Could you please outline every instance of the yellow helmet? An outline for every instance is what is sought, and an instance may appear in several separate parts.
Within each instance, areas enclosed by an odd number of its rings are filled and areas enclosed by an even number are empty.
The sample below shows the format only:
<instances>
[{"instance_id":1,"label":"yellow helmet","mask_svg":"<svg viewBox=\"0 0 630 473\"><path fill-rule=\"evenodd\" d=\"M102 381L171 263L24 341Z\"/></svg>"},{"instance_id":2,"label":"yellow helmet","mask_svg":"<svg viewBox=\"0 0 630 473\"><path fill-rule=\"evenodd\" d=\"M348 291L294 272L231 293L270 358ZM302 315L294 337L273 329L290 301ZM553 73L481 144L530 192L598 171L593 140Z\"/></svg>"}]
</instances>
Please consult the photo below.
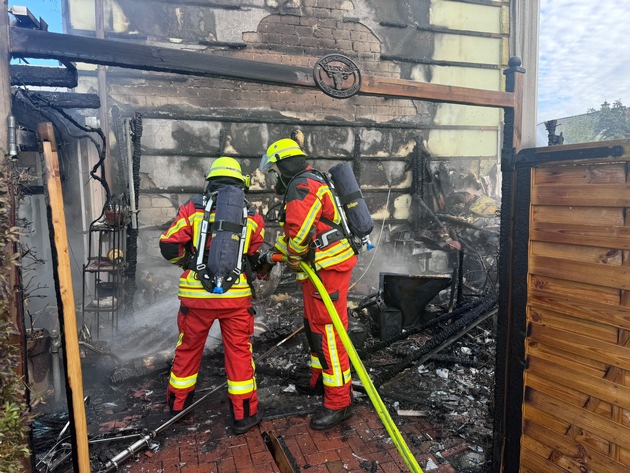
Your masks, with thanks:
<instances>
[{"instance_id":1,"label":"yellow helmet","mask_svg":"<svg viewBox=\"0 0 630 473\"><path fill-rule=\"evenodd\" d=\"M228 177L237 179L241 181L245 184L247 179L242 174L240 165L234 158L226 157L218 157L212 164L206 179L221 177Z\"/></svg>"},{"instance_id":2,"label":"yellow helmet","mask_svg":"<svg viewBox=\"0 0 630 473\"><path fill-rule=\"evenodd\" d=\"M259 169L264 172L268 172L271 167L280 160L296 156L307 156L305 152L300 147L298 143L292 139L284 138L272 143L267 150L266 154L262 156L261 162Z\"/></svg>"}]
</instances>

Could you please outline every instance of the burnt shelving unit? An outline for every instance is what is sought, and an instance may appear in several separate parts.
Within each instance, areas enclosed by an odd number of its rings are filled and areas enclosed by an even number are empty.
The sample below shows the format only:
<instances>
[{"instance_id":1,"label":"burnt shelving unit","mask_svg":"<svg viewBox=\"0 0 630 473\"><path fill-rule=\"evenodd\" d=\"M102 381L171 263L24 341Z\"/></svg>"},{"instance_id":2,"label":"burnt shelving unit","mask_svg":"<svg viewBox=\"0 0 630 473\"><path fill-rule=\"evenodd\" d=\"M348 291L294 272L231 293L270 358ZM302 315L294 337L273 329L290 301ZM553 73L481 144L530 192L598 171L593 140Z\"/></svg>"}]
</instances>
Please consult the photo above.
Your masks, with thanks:
<instances>
[{"instance_id":1,"label":"burnt shelving unit","mask_svg":"<svg viewBox=\"0 0 630 473\"><path fill-rule=\"evenodd\" d=\"M82 325L88 329L98 341L101 334L101 329L109 328L112 335L116 332L124 295L124 271L126 267L126 262L125 258L126 230L123 214L110 214L106 213L104 218L91 223L89 229L87 264L83 266Z\"/></svg>"}]
</instances>

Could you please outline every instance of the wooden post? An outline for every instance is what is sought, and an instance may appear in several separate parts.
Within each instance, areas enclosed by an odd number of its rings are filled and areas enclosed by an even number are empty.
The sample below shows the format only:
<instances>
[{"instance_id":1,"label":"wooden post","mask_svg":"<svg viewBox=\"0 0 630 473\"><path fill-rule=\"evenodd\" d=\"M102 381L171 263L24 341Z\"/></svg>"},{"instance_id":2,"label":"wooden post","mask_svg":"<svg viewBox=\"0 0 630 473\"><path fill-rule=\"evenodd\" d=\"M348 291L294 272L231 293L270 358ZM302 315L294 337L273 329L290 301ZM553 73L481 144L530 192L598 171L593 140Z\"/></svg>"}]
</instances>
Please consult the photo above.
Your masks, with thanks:
<instances>
[{"instance_id":1,"label":"wooden post","mask_svg":"<svg viewBox=\"0 0 630 473\"><path fill-rule=\"evenodd\" d=\"M0 150L2 150L2 159L8 151L7 119L11 114L11 98L9 60L9 28L8 5L7 0L0 0L1 9L0 13Z\"/></svg>"},{"instance_id":2,"label":"wooden post","mask_svg":"<svg viewBox=\"0 0 630 473\"><path fill-rule=\"evenodd\" d=\"M521 148L523 97L523 75L526 71L521 65L521 60L517 57L512 57L509 61L509 68L504 71L506 78L506 92L514 94L514 103L512 108L506 107L504 115L504 132L503 153L511 153L516 154ZM502 158L506 158L505 154Z\"/></svg>"},{"instance_id":3,"label":"wooden post","mask_svg":"<svg viewBox=\"0 0 630 473\"><path fill-rule=\"evenodd\" d=\"M73 293L70 261L59 166L53 128L51 123L43 123L38 126L38 133L41 144L44 162L46 199L53 265L53 271L58 308L60 328L60 334L62 338L63 357L66 374L66 381L74 467L78 473L90 473L87 427L82 382L82 374L76 318L76 312Z\"/></svg>"}]
</instances>

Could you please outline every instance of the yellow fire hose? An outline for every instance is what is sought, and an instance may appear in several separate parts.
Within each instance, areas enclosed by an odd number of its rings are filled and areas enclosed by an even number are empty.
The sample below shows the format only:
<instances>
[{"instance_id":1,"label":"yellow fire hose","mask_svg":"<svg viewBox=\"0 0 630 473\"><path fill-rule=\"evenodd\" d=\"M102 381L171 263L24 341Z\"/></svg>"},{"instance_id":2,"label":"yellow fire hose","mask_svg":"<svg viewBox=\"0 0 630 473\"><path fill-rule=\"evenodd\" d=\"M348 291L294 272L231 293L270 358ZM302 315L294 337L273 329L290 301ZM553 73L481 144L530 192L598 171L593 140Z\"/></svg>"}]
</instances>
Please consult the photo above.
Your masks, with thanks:
<instances>
[{"instance_id":1,"label":"yellow fire hose","mask_svg":"<svg viewBox=\"0 0 630 473\"><path fill-rule=\"evenodd\" d=\"M412 454L379 395L368 374L345 329L329 295L326 289L317 275L307 263L301 261L300 266L301 271L305 272L317 289L331 317L334 326L348 354L353 366L361 381L374 407L397 449L405 462L412 473L423 473L423 471ZM279 253L274 260L278 262ZM286 257L282 257L284 262Z\"/></svg>"}]
</instances>

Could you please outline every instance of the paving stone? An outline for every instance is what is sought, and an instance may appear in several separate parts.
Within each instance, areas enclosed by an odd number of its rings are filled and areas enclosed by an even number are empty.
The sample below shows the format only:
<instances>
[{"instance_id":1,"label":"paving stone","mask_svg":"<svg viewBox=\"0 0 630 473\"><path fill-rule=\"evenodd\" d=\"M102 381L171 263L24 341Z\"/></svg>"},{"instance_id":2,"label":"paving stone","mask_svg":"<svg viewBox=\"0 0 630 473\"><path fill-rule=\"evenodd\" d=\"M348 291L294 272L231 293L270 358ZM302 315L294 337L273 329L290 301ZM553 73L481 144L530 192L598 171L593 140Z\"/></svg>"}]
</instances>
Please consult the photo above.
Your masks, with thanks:
<instances>
[{"instance_id":1,"label":"paving stone","mask_svg":"<svg viewBox=\"0 0 630 473\"><path fill-rule=\"evenodd\" d=\"M221 459L217 462L218 470L219 473L228 473L235 472L237 471L235 462L233 457L229 456L231 457L226 457Z\"/></svg>"},{"instance_id":2,"label":"paving stone","mask_svg":"<svg viewBox=\"0 0 630 473\"><path fill-rule=\"evenodd\" d=\"M301 416L263 420L260 425L241 435L234 435L220 420L206 421L195 431L160 439L161 447L157 452L139 455L136 461L125 464L123 471L129 473L280 473L264 440L264 433L277 437L286 449L287 454L304 473L365 473L371 463L377 467L377 472L407 472L408 468L372 406L359 406L355 411L355 415L347 421L326 431L314 431L308 426L309 416ZM397 425L403 437L407 442L412 435L423 442L407 443L419 464L424 464L429 458L438 463L428 451L436 442L426 440L425 433L437 440L444 432L420 419L414 419ZM455 456L466 444L451 444L445 453ZM442 464L434 473L456 473L455 469L449 464Z\"/></svg>"},{"instance_id":3,"label":"paving stone","mask_svg":"<svg viewBox=\"0 0 630 473\"><path fill-rule=\"evenodd\" d=\"M335 450L326 450L324 451L319 451L315 453L306 455L305 456L307 463L314 465L323 464L327 464L330 462L339 461L339 456Z\"/></svg>"}]
</instances>

